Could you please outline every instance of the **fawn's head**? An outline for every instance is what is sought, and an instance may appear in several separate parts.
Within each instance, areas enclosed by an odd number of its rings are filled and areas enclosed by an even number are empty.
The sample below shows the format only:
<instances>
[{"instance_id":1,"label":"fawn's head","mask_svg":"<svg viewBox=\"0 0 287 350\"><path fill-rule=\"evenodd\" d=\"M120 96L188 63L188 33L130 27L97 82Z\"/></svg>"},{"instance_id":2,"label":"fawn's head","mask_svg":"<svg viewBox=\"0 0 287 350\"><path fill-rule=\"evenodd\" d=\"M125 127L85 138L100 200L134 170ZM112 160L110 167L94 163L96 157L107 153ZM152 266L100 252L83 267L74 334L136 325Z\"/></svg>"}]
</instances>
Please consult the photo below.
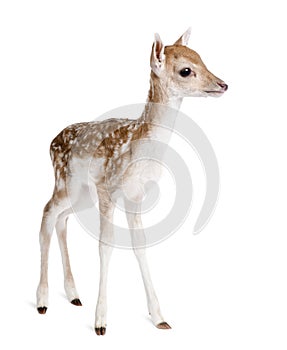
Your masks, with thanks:
<instances>
[{"instance_id":1,"label":"fawn's head","mask_svg":"<svg viewBox=\"0 0 287 350\"><path fill-rule=\"evenodd\" d=\"M150 62L152 71L155 76L160 79L161 83L165 86L169 93L175 97L202 96L220 96L227 90L228 85L211 73L207 68L197 53L193 50L187 47L190 34L190 28L171 46L164 46L158 34L155 35L155 41L153 45Z\"/></svg>"}]
</instances>

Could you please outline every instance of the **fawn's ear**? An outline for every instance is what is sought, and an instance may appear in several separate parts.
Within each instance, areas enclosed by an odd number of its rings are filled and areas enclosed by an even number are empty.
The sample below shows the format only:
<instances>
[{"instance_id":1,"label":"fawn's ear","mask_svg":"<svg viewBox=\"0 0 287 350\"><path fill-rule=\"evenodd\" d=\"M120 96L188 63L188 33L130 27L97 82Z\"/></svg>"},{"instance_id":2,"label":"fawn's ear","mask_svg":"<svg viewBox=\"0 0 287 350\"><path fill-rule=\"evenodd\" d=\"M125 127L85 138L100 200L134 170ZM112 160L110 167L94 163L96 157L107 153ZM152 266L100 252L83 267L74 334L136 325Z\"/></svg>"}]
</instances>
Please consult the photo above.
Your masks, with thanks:
<instances>
[{"instance_id":1,"label":"fawn's ear","mask_svg":"<svg viewBox=\"0 0 287 350\"><path fill-rule=\"evenodd\" d=\"M150 61L150 65L153 72L158 76L159 76L164 67L165 56L164 53L164 46L159 35L160 34L155 34L155 40L153 44L152 49Z\"/></svg>"},{"instance_id":2,"label":"fawn's ear","mask_svg":"<svg viewBox=\"0 0 287 350\"><path fill-rule=\"evenodd\" d=\"M185 33L174 43L174 45L178 45L187 46L188 44L188 43L190 36L191 32L191 28L189 27Z\"/></svg>"}]
</instances>

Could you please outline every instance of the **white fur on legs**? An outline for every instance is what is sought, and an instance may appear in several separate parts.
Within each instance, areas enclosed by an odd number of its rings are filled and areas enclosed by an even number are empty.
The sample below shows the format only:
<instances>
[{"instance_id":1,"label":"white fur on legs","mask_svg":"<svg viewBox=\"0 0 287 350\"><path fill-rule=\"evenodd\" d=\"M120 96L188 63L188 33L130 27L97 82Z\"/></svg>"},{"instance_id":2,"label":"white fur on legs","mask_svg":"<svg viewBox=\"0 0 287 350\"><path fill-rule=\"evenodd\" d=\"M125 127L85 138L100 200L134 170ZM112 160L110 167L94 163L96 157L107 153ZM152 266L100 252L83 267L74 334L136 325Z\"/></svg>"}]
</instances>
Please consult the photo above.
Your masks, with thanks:
<instances>
[{"instance_id":1,"label":"white fur on legs","mask_svg":"<svg viewBox=\"0 0 287 350\"><path fill-rule=\"evenodd\" d=\"M99 245L100 265L100 276L99 291L97 305L96 309L95 326L95 330L97 335L104 335L106 331L107 321L107 280L109 263L111 255L113 248L112 246L114 237L112 220L113 218L114 206L109 200L105 201L105 199L100 200L100 227L101 233Z\"/></svg>"},{"instance_id":2,"label":"white fur on legs","mask_svg":"<svg viewBox=\"0 0 287 350\"><path fill-rule=\"evenodd\" d=\"M68 210L59 215L56 225L56 230L60 249L62 258L63 269L64 275L64 286L67 297L69 301L73 304L77 306L81 306L81 302L80 302L78 293L76 289L74 279L71 270L70 261L68 252L67 241L67 223L68 215L73 211L69 208Z\"/></svg>"},{"instance_id":3,"label":"white fur on legs","mask_svg":"<svg viewBox=\"0 0 287 350\"><path fill-rule=\"evenodd\" d=\"M126 201L126 214L129 227L131 232L132 242L134 248L134 252L138 261L141 272L146 293L149 314L150 314L153 323L157 328L167 329L171 328L164 320L162 315L157 297L154 289L149 270L146 258L145 239L145 235L142 226L141 216L140 211L140 206L130 202L131 201Z\"/></svg>"}]
</instances>

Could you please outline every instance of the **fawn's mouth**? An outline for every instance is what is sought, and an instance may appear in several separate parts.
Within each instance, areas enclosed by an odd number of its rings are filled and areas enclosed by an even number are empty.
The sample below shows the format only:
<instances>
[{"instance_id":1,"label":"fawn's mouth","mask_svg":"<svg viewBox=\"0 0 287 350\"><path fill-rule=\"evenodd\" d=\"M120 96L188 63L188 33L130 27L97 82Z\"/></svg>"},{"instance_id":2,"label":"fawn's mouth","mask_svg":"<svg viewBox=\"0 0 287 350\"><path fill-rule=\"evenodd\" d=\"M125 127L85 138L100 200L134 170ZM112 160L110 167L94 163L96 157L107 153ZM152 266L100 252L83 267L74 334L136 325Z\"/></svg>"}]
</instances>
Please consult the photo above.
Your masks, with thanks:
<instances>
[{"instance_id":1,"label":"fawn's mouth","mask_svg":"<svg viewBox=\"0 0 287 350\"><path fill-rule=\"evenodd\" d=\"M215 97L219 97L223 95L224 93L224 91L205 91L207 97L208 96Z\"/></svg>"},{"instance_id":2,"label":"fawn's mouth","mask_svg":"<svg viewBox=\"0 0 287 350\"><path fill-rule=\"evenodd\" d=\"M205 91L205 93L210 94L219 94L219 95L224 93L224 91Z\"/></svg>"}]
</instances>

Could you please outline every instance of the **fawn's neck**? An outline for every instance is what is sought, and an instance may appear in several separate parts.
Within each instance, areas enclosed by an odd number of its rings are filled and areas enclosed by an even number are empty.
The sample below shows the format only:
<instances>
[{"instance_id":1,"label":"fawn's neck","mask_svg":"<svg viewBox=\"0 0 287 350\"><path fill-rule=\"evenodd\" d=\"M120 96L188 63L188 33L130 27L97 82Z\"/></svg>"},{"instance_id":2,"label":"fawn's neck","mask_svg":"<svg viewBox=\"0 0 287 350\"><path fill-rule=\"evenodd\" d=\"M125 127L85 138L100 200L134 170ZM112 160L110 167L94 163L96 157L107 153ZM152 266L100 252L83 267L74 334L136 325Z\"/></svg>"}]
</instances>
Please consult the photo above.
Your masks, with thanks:
<instances>
[{"instance_id":1,"label":"fawn's neck","mask_svg":"<svg viewBox=\"0 0 287 350\"><path fill-rule=\"evenodd\" d=\"M179 109L182 102L182 98L177 96L172 95L167 88L165 83L152 72L151 73L150 84L150 88L147 101L142 115L140 118L141 120L150 124L159 126L167 127L172 129Z\"/></svg>"}]
</instances>

